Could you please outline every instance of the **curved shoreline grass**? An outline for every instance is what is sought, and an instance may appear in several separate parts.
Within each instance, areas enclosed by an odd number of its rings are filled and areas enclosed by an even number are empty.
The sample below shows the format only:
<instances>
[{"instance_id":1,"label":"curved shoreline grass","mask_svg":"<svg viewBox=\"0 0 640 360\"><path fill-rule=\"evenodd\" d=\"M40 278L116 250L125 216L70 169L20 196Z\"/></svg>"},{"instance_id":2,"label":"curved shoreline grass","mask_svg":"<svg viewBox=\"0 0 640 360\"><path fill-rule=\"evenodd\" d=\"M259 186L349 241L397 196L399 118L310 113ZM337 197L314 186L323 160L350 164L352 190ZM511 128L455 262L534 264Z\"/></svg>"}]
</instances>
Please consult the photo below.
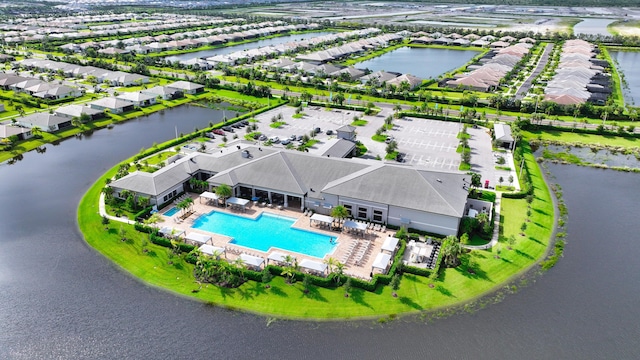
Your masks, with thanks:
<instances>
[{"instance_id":1,"label":"curved shoreline grass","mask_svg":"<svg viewBox=\"0 0 640 360\"><path fill-rule=\"evenodd\" d=\"M282 277L273 278L270 289L265 289L264 284L249 281L237 289L228 289L196 282L192 274L193 266L178 257L172 259L173 264L169 265L167 249L150 243L146 246L149 252L145 253L141 249L146 234L137 233L132 226L111 222L106 232L98 211L98 199L105 180L115 174L117 166L111 169L95 182L83 197L78 208L78 226L88 244L126 271L146 284L150 285L217 306L281 318L312 320L359 319L392 316L449 307L472 301L482 296L496 291L537 264L546 255L554 225L554 209L549 191L530 149L525 145L525 158L533 180L534 191L533 210L525 238L519 236L511 251L500 246L489 250L472 251L459 268L443 270L438 280L407 274L403 275L397 298L391 296L390 286L378 287L374 293L352 288L349 297L344 297L344 288L332 289L312 287L309 293L305 294L301 283L287 285ZM503 236L520 233L520 225L526 219L526 200L503 199L503 214L507 214L501 221L504 230ZM127 241L121 241L121 229L125 229Z\"/></svg>"}]
</instances>

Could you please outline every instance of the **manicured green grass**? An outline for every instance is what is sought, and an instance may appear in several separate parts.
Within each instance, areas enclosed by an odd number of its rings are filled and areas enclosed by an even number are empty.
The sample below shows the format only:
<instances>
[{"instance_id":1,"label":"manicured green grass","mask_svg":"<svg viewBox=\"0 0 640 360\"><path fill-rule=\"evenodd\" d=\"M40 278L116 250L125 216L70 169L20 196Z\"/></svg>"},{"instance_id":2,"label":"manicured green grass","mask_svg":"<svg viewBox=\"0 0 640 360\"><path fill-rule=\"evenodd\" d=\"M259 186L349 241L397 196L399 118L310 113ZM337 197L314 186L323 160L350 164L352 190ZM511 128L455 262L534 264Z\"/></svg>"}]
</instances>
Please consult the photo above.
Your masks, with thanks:
<instances>
[{"instance_id":1,"label":"manicured green grass","mask_svg":"<svg viewBox=\"0 0 640 360\"><path fill-rule=\"evenodd\" d=\"M282 121L277 121L270 124L271 129L272 128L279 128L284 125L286 125L286 122Z\"/></svg>"},{"instance_id":2,"label":"manicured green grass","mask_svg":"<svg viewBox=\"0 0 640 360\"><path fill-rule=\"evenodd\" d=\"M141 162L146 162L151 165L156 165L177 154L177 152L173 151L164 151L156 154L148 158L141 160Z\"/></svg>"},{"instance_id":3,"label":"manicured green grass","mask_svg":"<svg viewBox=\"0 0 640 360\"><path fill-rule=\"evenodd\" d=\"M365 126L369 123L368 122L367 120L359 119L360 120L356 120L351 123L352 126Z\"/></svg>"},{"instance_id":4,"label":"manicured green grass","mask_svg":"<svg viewBox=\"0 0 640 360\"><path fill-rule=\"evenodd\" d=\"M179 258L172 258L173 264L169 264L167 249L148 243L146 254L142 249L147 235L133 231L133 226L110 223L106 232L98 212L98 199L106 178L114 176L117 166L110 170L93 185L82 199L78 211L79 227L89 245L144 282L182 295L228 308L287 318L326 319L376 317L446 307L469 301L503 285L508 280L532 266L545 254L553 223L553 208L550 195L533 155L528 150L525 158L532 177L534 190L533 211L525 236L519 236L521 223L525 220L527 204L525 200L502 199L501 234L505 237L516 234L517 240L512 250L501 250L499 259L497 249L470 252L463 259L463 264L457 268L444 269L437 280L408 274L403 275L397 298L392 297L390 286L379 287L374 293L353 288L349 297L345 298L343 289L312 288L310 294L305 294L300 283L288 286L280 276L271 281L271 289L265 289L263 284L250 281L236 289L227 289L205 284L201 286L195 282L192 266ZM121 227L126 231L128 240L123 242L118 232ZM473 272L467 270L471 265Z\"/></svg>"},{"instance_id":5,"label":"manicured green grass","mask_svg":"<svg viewBox=\"0 0 640 360\"><path fill-rule=\"evenodd\" d=\"M469 163L461 162L459 166L459 170L463 171L467 171L471 169L471 165Z\"/></svg>"},{"instance_id":6,"label":"manicured green grass","mask_svg":"<svg viewBox=\"0 0 640 360\"><path fill-rule=\"evenodd\" d=\"M383 134L379 135L374 135L372 136L372 140L379 142L384 142L386 140L387 136Z\"/></svg>"},{"instance_id":7,"label":"manicured green grass","mask_svg":"<svg viewBox=\"0 0 640 360\"><path fill-rule=\"evenodd\" d=\"M604 135L586 134L570 132L531 130L528 131L522 131L522 135L528 139L539 139L545 141L557 141L576 144L623 147L627 148L640 147L640 138L621 137L610 135Z\"/></svg>"},{"instance_id":8,"label":"manicured green grass","mask_svg":"<svg viewBox=\"0 0 640 360\"><path fill-rule=\"evenodd\" d=\"M303 113L299 113L292 115L292 118L296 119L300 119L304 117L307 114Z\"/></svg>"}]
</instances>

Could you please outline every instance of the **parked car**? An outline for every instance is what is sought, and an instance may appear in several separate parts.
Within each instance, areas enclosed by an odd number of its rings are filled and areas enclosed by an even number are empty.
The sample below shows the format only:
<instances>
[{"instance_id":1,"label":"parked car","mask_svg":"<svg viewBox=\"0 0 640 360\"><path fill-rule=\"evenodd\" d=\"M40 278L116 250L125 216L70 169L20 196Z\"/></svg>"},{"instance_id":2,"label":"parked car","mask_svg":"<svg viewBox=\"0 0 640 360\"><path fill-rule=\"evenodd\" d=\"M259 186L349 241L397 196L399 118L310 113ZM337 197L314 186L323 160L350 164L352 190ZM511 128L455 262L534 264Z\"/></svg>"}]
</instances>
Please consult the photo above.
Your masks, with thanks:
<instances>
[{"instance_id":1,"label":"parked car","mask_svg":"<svg viewBox=\"0 0 640 360\"><path fill-rule=\"evenodd\" d=\"M261 134L258 139L258 140L262 141L266 141L268 139L266 135L262 134Z\"/></svg>"},{"instance_id":2,"label":"parked car","mask_svg":"<svg viewBox=\"0 0 640 360\"><path fill-rule=\"evenodd\" d=\"M241 123L243 126L247 126L249 125L249 121L247 120L242 120Z\"/></svg>"},{"instance_id":3,"label":"parked car","mask_svg":"<svg viewBox=\"0 0 640 360\"><path fill-rule=\"evenodd\" d=\"M273 137L269 138L269 141L273 143L279 143L280 141L279 137L277 136L271 136Z\"/></svg>"},{"instance_id":4,"label":"parked car","mask_svg":"<svg viewBox=\"0 0 640 360\"><path fill-rule=\"evenodd\" d=\"M303 140L303 136L302 135L298 135L296 138L296 142L297 141L301 142Z\"/></svg>"},{"instance_id":5,"label":"parked car","mask_svg":"<svg viewBox=\"0 0 640 360\"><path fill-rule=\"evenodd\" d=\"M320 127L316 127L314 130L314 133L317 134L322 132L321 128Z\"/></svg>"},{"instance_id":6,"label":"parked car","mask_svg":"<svg viewBox=\"0 0 640 360\"><path fill-rule=\"evenodd\" d=\"M402 153L399 152L396 156L396 161L401 163L406 161L405 160L406 154Z\"/></svg>"},{"instance_id":7,"label":"parked car","mask_svg":"<svg viewBox=\"0 0 640 360\"><path fill-rule=\"evenodd\" d=\"M254 140L259 140L261 136L265 136L258 133L255 133L253 137Z\"/></svg>"},{"instance_id":8,"label":"parked car","mask_svg":"<svg viewBox=\"0 0 640 360\"><path fill-rule=\"evenodd\" d=\"M293 136L292 134L289 138L290 140L295 141L297 137L295 134Z\"/></svg>"},{"instance_id":9,"label":"parked car","mask_svg":"<svg viewBox=\"0 0 640 360\"><path fill-rule=\"evenodd\" d=\"M236 128L238 129L243 127L243 125L239 123L235 123L231 125L232 128Z\"/></svg>"},{"instance_id":10,"label":"parked car","mask_svg":"<svg viewBox=\"0 0 640 360\"><path fill-rule=\"evenodd\" d=\"M334 133L333 130L327 130L326 133L326 135L332 135Z\"/></svg>"},{"instance_id":11,"label":"parked car","mask_svg":"<svg viewBox=\"0 0 640 360\"><path fill-rule=\"evenodd\" d=\"M212 130L212 133L219 135L225 135L225 132L223 130L219 129L216 129Z\"/></svg>"},{"instance_id":12,"label":"parked car","mask_svg":"<svg viewBox=\"0 0 640 360\"><path fill-rule=\"evenodd\" d=\"M204 133L204 136L208 138L213 139L215 138L214 134L211 132L208 132Z\"/></svg>"},{"instance_id":13,"label":"parked car","mask_svg":"<svg viewBox=\"0 0 640 360\"><path fill-rule=\"evenodd\" d=\"M291 140L288 138L284 139L281 142L282 145L287 145L291 143Z\"/></svg>"},{"instance_id":14,"label":"parked car","mask_svg":"<svg viewBox=\"0 0 640 360\"><path fill-rule=\"evenodd\" d=\"M389 136L385 139L385 143L389 144L390 143L395 140L393 136Z\"/></svg>"},{"instance_id":15,"label":"parked car","mask_svg":"<svg viewBox=\"0 0 640 360\"><path fill-rule=\"evenodd\" d=\"M229 126L224 126L222 129L227 132L234 132L233 128Z\"/></svg>"}]
</instances>

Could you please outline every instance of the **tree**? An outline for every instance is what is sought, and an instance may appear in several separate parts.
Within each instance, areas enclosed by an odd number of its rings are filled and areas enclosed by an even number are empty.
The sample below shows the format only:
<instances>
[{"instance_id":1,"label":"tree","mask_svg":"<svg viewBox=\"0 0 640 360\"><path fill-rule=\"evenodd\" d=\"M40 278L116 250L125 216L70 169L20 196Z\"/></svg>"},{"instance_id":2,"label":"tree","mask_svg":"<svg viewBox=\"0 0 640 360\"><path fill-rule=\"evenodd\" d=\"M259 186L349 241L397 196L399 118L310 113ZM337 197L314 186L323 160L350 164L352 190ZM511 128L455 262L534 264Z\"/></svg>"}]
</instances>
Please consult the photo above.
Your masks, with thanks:
<instances>
[{"instance_id":1,"label":"tree","mask_svg":"<svg viewBox=\"0 0 640 360\"><path fill-rule=\"evenodd\" d=\"M102 189L102 193L105 195L105 199L108 200L112 199L113 197L114 189L110 186L106 186Z\"/></svg>"},{"instance_id":2,"label":"tree","mask_svg":"<svg viewBox=\"0 0 640 360\"><path fill-rule=\"evenodd\" d=\"M108 226L110 222L109 218L107 218L107 217L103 215L102 218L102 225L104 225L106 231L108 228Z\"/></svg>"},{"instance_id":3,"label":"tree","mask_svg":"<svg viewBox=\"0 0 640 360\"><path fill-rule=\"evenodd\" d=\"M481 187L481 175L478 173L471 173L471 186L476 188Z\"/></svg>"},{"instance_id":4,"label":"tree","mask_svg":"<svg viewBox=\"0 0 640 360\"><path fill-rule=\"evenodd\" d=\"M307 274L306 273L303 277L303 286L304 290L303 290L305 294L309 293L311 285L311 277Z\"/></svg>"},{"instance_id":5,"label":"tree","mask_svg":"<svg viewBox=\"0 0 640 360\"><path fill-rule=\"evenodd\" d=\"M343 219L349 217L349 213L347 209L342 205L338 205L332 209L331 214L332 217L338 219Z\"/></svg>"},{"instance_id":6,"label":"tree","mask_svg":"<svg viewBox=\"0 0 640 360\"><path fill-rule=\"evenodd\" d=\"M337 260L332 257L327 258L329 259L324 260L324 263L327 265L329 273L332 273L333 271L334 266L337 264Z\"/></svg>"},{"instance_id":7,"label":"tree","mask_svg":"<svg viewBox=\"0 0 640 360\"><path fill-rule=\"evenodd\" d=\"M344 289L345 293L344 296L347 297L349 296L349 293L352 287L352 284L351 277L348 277L344 285Z\"/></svg>"},{"instance_id":8,"label":"tree","mask_svg":"<svg viewBox=\"0 0 640 360\"><path fill-rule=\"evenodd\" d=\"M293 281L295 274L296 269L297 271L297 263L296 259L289 255L287 255L284 259L285 265L282 270L281 276L285 276L287 282L291 284Z\"/></svg>"},{"instance_id":9,"label":"tree","mask_svg":"<svg viewBox=\"0 0 640 360\"><path fill-rule=\"evenodd\" d=\"M223 202L226 206L226 199L232 195L232 190L230 186L226 184L222 184L217 187L215 191L216 195L217 195L223 199Z\"/></svg>"},{"instance_id":10,"label":"tree","mask_svg":"<svg viewBox=\"0 0 640 360\"><path fill-rule=\"evenodd\" d=\"M444 239L442 246L442 255L446 265L450 267L454 267L458 266L460 262L459 258L462 254L464 250L458 238L453 235L449 235Z\"/></svg>"},{"instance_id":11,"label":"tree","mask_svg":"<svg viewBox=\"0 0 640 360\"><path fill-rule=\"evenodd\" d=\"M393 297L397 297L397 290L399 289L400 285L400 278L398 274L394 274L394 275L391 280L390 285L392 289L392 295Z\"/></svg>"},{"instance_id":12,"label":"tree","mask_svg":"<svg viewBox=\"0 0 640 360\"><path fill-rule=\"evenodd\" d=\"M270 288L270 285L268 284L273 278L273 276L269 270L265 267L263 270L262 275L262 283L265 284L265 288Z\"/></svg>"},{"instance_id":13,"label":"tree","mask_svg":"<svg viewBox=\"0 0 640 360\"><path fill-rule=\"evenodd\" d=\"M394 139L393 141L389 142L389 144L387 144L386 149L385 148L387 154L390 154L396 151L398 147L397 143Z\"/></svg>"},{"instance_id":14,"label":"tree","mask_svg":"<svg viewBox=\"0 0 640 360\"><path fill-rule=\"evenodd\" d=\"M344 274L344 272L345 264L342 263L338 261L337 263L336 261L334 273L335 275L335 279L337 286L340 286L341 281Z\"/></svg>"},{"instance_id":15,"label":"tree","mask_svg":"<svg viewBox=\"0 0 640 360\"><path fill-rule=\"evenodd\" d=\"M508 180L509 184L512 185L514 180L514 177L511 175L509 175Z\"/></svg>"},{"instance_id":16,"label":"tree","mask_svg":"<svg viewBox=\"0 0 640 360\"><path fill-rule=\"evenodd\" d=\"M398 103L396 103L393 108L395 114L394 114L397 119L399 116L400 111L402 110L402 106Z\"/></svg>"},{"instance_id":17,"label":"tree","mask_svg":"<svg viewBox=\"0 0 640 360\"><path fill-rule=\"evenodd\" d=\"M504 179L501 175L498 180L500 185L504 182Z\"/></svg>"}]
</instances>

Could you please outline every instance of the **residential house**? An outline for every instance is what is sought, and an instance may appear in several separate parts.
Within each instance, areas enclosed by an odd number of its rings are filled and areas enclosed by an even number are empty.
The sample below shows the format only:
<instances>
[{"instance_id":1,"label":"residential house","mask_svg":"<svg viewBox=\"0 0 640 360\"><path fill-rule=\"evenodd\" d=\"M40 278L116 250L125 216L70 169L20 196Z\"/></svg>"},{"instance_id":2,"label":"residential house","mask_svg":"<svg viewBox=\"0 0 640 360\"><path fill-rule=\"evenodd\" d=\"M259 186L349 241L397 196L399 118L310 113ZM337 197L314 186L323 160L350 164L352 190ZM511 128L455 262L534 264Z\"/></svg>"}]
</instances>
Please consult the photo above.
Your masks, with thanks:
<instances>
[{"instance_id":1,"label":"residential house","mask_svg":"<svg viewBox=\"0 0 640 360\"><path fill-rule=\"evenodd\" d=\"M94 109L103 111L107 110L112 113L118 114L134 110L134 106L132 103L112 97L106 97L88 103L87 105Z\"/></svg>"},{"instance_id":2,"label":"residential house","mask_svg":"<svg viewBox=\"0 0 640 360\"><path fill-rule=\"evenodd\" d=\"M35 127L39 127L42 131L49 132L54 132L63 128L71 126L71 119L62 117L52 114L45 112L38 112L16 119L17 123L25 127L31 128Z\"/></svg>"},{"instance_id":3,"label":"residential house","mask_svg":"<svg viewBox=\"0 0 640 360\"><path fill-rule=\"evenodd\" d=\"M144 107L152 105L156 103L156 96L137 91L135 92L124 92L116 96L117 99L123 100L133 104L138 107Z\"/></svg>"},{"instance_id":4,"label":"residential house","mask_svg":"<svg viewBox=\"0 0 640 360\"><path fill-rule=\"evenodd\" d=\"M184 93L184 94L188 94L192 95L204 92L204 86L202 85L186 81L176 81L176 82L166 85L166 87L180 91Z\"/></svg>"}]
</instances>

